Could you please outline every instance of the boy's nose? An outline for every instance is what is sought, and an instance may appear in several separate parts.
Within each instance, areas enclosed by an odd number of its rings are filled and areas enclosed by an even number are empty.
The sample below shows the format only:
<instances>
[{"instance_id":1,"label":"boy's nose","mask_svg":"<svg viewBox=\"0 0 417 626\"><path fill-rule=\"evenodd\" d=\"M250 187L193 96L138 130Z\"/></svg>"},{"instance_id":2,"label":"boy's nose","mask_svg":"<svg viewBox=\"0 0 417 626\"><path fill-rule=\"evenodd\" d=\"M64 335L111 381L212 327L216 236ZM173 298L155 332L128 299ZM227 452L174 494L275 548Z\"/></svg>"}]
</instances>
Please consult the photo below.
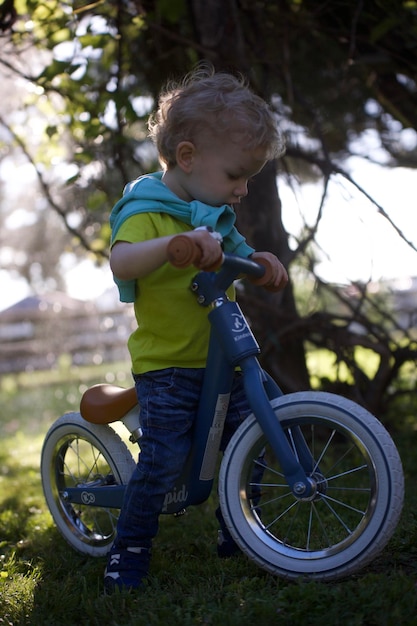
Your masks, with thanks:
<instances>
[{"instance_id":1,"label":"boy's nose","mask_svg":"<svg viewBox=\"0 0 417 626\"><path fill-rule=\"evenodd\" d=\"M241 182L235 189L234 194L238 197L243 197L247 195L248 191L248 189L247 182Z\"/></svg>"}]
</instances>

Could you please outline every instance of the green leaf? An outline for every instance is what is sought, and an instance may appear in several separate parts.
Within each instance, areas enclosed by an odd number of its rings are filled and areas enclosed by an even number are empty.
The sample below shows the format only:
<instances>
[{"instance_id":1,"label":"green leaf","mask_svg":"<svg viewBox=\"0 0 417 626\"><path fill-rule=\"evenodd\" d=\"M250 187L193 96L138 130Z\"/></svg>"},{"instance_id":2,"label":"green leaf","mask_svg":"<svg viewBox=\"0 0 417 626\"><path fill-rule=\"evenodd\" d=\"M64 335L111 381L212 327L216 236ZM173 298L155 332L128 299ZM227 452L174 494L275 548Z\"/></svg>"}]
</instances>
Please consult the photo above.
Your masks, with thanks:
<instances>
[{"instance_id":1,"label":"green leaf","mask_svg":"<svg viewBox=\"0 0 417 626\"><path fill-rule=\"evenodd\" d=\"M66 41L70 41L71 39L71 32L69 28L61 28L51 34L51 40L52 44L58 45L59 44Z\"/></svg>"},{"instance_id":2,"label":"green leaf","mask_svg":"<svg viewBox=\"0 0 417 626\"><path fill-rule=\"evenodd\" d=\"M185 14L186 8L184 0L159 0L158 5L158 9L161 15L163 15L166 20L174 24L176 24L181 17Z\"/></svg>"},{"instance_id":3,"label":"green leaf","mask_svg":"<svg viewBox=\"0 0 417 626\"><path fill-rule=\"evenodd\" d=\"M375 43L383 37L389 32L398 26L399 22L398 17L394 16L390 16L384 20L383 20L372 29L370 37L371 42Z\"/></svg>"},{"instance_id":4,"label":"green leaf","mask_svg":"<svg viewBox=\"0 0 417 626\"><path fill-rule=\"evenodd\" d=\"M110 39L112 38L110 34L88 34L78 37L78 40L83 48L90 46L94 48L103 48Z\"/></svg>"},{"instance_id":5,"label":"green leaf","mask_svg":"<svg viewBox=\"0 0 417 626\"><path fill-rule=\"evenodd\" d=\"M46 133L49 138L52 138L58 131L58 129L56 125L48 125L45 130Z\"/></svg>"},{"instance_id":6,"label":"green leaf","mask_svg":"<svg viewBox=\"0 0 417 626\"><path fill-rule=\"evenodd\" d=\"M42 73L38 76L38 80L42 83L46 81L51 81L57 76L64 73L68 70L69 65L68 61L53 60L49 65L45 67Z\"/></svg>"}]
</instances>

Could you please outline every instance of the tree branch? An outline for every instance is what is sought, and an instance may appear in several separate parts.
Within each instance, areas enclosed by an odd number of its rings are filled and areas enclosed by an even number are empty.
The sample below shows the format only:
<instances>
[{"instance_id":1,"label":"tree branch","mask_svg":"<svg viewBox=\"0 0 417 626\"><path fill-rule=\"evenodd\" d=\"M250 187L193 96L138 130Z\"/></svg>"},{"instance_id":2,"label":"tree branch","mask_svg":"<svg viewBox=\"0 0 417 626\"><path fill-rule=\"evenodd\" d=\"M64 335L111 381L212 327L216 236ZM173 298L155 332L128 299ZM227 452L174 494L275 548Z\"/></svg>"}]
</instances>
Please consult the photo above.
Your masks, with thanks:
<instances>
[{"instance_id":1,"label":"tree branch","mask_svg":"<svg viewBox=\"0 0 417 626\"><path fill-rule=\"evenodd\" d=\"M306 152L291 146L287 148L286 154L291 157L300 159L304 161L317 166L326 178L326 186L328 181L328 177L337 173L344 178L358 190L370 203L376 207L379 214L386 219L398 235L413 251L417 252L417 246L405 236L404 232L399 228L381 205L358 183L352 178L348 172L336 164L335 162L328 158L323 159L312 153Z\"/></svg>"},{"instance_id":2,"label":"tree branch","mask_svg":"<svg viewBox=\"0 0 417 626\"><path fill-rule=\"evenodd\" d=\"M71 226L68 221L66 212L53 198L48 184L24 142L5 121L1 115L0 118L0 123L11 135L34 169L43 194L51 208L60 216L68 232L73 236L77 238L84 249L98 257L108 258L107 252L103 250L96 250L92 248L88 240L80 230Z\"/></svg>"}]
</instances>

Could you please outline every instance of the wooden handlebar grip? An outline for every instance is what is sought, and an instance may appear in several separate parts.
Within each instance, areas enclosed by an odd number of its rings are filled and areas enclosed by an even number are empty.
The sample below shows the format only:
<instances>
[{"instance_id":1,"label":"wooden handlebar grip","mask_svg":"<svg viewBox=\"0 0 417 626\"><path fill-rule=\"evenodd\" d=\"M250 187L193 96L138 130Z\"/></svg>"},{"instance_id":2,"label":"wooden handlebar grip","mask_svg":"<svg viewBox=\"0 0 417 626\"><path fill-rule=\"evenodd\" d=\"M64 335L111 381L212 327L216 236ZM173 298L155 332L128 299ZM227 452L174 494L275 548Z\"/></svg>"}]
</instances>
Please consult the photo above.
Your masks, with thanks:
<instances>
[{"instance_id":1,"label":"wooden handlebar grip","mask_svg":"<svg viewBox=\"0 0 417 626\"><path fill-rule=\"evenodd\" d=\"M174 237L169 243L167 247L167 254L169 262L175 267L180 268L185 268L190 266L197 262L201 256L201 251L198 245L189 237L180 234Z\"/></svg>"},{"instance_id":2,"label":"wooden handlebar grip","mask_svg":"<svg viewBox=\"0 0 417 626\"><path fill-rule=\"evenodd\" d=\"M269 259L266 253L254 253L251 258L257 263L265 268L265 272L263 276L259 278L250 278L251 283L258 286L265 286L266 290L273 292L278 291L280 288L275 288L267 285L272 282L274 277L274 265Z\"/></svg>"}]
</instances>

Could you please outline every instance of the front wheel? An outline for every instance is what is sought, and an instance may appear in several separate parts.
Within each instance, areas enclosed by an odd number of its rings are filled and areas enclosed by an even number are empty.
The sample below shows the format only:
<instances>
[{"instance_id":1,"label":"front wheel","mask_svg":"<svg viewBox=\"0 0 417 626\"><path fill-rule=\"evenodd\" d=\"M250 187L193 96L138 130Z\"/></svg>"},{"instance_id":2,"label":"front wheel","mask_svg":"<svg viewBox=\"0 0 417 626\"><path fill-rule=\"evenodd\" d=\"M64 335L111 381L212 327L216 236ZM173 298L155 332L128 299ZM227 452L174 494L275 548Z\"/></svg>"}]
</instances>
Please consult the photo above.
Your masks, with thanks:
<instances>
[{"instance_id":1,"label":"front wheel","mask_svg":"<svg viewBox=\"0 0 417 626\"><path fill-rule=\"evenodd\" d=\"M97 485L127 484L135 467L135 463L125 444L110 426L93 424L85 421L79 413L68 413L59 418L50 428L45 438L41 455L41 477L45 498L57 528L72 547L81 553L97 557L104 556L109 550L114 540L119 510L108 507L99 507L88 504L73 504L66 501L65 492L68 487Z\"/></svg>"},{"instance_id":2,"label":"front wheel","mask_svg":"<svg viewBox=\"0 0 417 626\"><path fill-rule=\"evenodd\" d=\"M230 532L242 551L268 572L288 578L301 577L318 580L332 580L351 574L366 565L379 554L394 532L401 513L404 494L404 481L400 458L392 439L379 421L362 407L342 397L323 392L298 392L273 400L271 404L294 452L303 461L304 469L316 485L313 495L306 499L294 496L287 485L279 463L253 415L242 424L228 445L221 466L219 492L221 508Z\"/></svg>"}]
</instances>

